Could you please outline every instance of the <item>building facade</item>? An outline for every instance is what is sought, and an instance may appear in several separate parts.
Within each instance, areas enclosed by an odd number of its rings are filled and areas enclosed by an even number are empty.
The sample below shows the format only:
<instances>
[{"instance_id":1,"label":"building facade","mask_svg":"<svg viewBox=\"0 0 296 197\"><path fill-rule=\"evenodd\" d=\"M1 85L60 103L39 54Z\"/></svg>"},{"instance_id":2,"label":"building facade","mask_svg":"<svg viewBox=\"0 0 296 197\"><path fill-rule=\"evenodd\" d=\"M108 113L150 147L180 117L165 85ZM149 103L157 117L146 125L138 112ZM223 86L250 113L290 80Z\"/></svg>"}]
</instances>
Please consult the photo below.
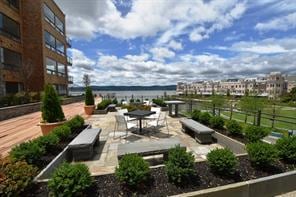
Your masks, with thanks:
<instances>
[{"instance_id":1,"label":"building facade","mask_svg":"<svg viewBox=\"0 0 296 197\"><path fill-rule=\"evenodd\" d=\"M0 95L4 95L13 94L22 91L37 92L42 91L45 84L53 84L59 94L64 95L68 93L68 84L73 82L72 78L68 74L68 66L72 65L71 59L67 55L67 48L71 47L71 42L66 38L65 15L53 0L0 0Z\"/></svg>"},{"instance_id":2,"label":"building facade","mask_svg":"<svg viewBox=\"0 0 296 197\"><path fill-rule=\"evenodd\" d=\"M296 76L285 76L278 72L273 72L265 77L257 78L235 79L230 79L218 81L201 81L189 83L181 82L177 83L177 94L191 94L208 95L212 95L213 93L222 95L226 95L228 93L231 95L241 96L246 95L254 95L267 97L272 98L276 98L288 92L290 92L293 87L296 87Z\"/></svg>"}]
</instances>

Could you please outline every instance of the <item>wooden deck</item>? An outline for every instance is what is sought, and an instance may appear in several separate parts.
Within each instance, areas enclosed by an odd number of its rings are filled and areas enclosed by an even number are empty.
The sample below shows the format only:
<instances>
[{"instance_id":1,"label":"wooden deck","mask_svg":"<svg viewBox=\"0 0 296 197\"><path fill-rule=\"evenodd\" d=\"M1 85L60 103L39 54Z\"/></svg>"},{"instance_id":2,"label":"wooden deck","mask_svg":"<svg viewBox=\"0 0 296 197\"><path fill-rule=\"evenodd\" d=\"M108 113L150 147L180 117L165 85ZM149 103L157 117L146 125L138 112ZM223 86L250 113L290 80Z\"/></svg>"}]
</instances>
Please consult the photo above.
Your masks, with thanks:
<instances>
[{"instance_id":1,"label":"wooden deck","mask_svg":"<svg viewBox=\"0 0 296 197\"><path fill-rule=\"evenodd\" d=\"M12 147L22 142L33 139L41 135L41 130L38 124L41 118L41 112L35 112L33 113L14 118L2 121L0 121L0 153L2 156L6 156ZM81 115L85 118L89 118L84 114L84 102L80 102L78 103L74 103L62 106L65 115L67 119L76 115Z\"/></svg>"}]
</instances>

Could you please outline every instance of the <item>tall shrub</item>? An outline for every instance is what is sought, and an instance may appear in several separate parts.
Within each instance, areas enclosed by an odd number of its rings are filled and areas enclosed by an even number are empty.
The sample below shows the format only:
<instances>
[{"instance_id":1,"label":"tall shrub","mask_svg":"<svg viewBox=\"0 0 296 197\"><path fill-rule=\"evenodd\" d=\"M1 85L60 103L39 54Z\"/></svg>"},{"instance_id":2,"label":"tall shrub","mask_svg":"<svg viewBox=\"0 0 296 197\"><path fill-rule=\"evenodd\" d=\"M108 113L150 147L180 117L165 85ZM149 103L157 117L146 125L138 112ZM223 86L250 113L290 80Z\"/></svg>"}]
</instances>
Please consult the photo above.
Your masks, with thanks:
<instances>
[{"instance_id":1,"label":"tall shrub","mask_svg":"<svg viewBox=\"0 0 296 197\"><path fill-rule=\"evenodd\" d=\"M265 167L270 165L277 161L278 157L278 152L274 145L261 142L254 142L256 143L251 143L247 145L247 150L251 163L256 166L261 167Z\"/></svg>"},{"instance_id":2,"label":"tall shrub","mask_svg":"<svg viewBox=\"0 0 296 197\"><path fill-rule=\"evenodd\" d=\"M284 137L278 140L277 139L276 145L277 150L278 148L280 158L286 160L286 161L296 163L296 136L287 136L289 137Z\"/></svg>"},{"instance_id":3,"label":"tall shrub","mask_svg":"<svg viewBox=\"0 0 296 197\"><path fill-rule=\"evenodd\" d=\"M47 85L45 86L44 95L42 101L42 105L41 109L42 113L42 117L43 121L50 123L57 122L65 120L65 118L60 102L59 98L55 90L52 85Z\"/></svg>"},{"instance_id":4,"label":"tall shrub","mask_svg":"<svg viewBox=\"0 0 296 197\"><path fill-rule=\"evenodd\" d=\"M85 105L94 105L94 98L91 87L86 87L85 92Z\"/></svg>"}]
</instances>

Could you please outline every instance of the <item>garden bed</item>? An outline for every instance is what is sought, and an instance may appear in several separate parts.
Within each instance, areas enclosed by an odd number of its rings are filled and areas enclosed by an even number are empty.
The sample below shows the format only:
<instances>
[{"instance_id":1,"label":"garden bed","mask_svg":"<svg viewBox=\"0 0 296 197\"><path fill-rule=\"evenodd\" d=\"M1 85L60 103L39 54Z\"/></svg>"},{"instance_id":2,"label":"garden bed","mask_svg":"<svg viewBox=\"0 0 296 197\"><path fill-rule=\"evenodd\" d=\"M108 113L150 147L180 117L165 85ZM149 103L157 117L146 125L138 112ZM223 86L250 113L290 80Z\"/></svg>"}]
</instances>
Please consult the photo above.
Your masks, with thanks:
<instances>
[{"instance_id":1,"label":"garden bed","mask_svg":"<svg viewBox=\"0 0 296 197\"><path fill-rule=\"evenodd\" d=\"M236 140L242 143L247 144L248 142L246 138L245 139L243 135L234 135L230 134L226 129L221 130L223 129L215 129L215 131L227 136Z\"/></svg>"},{"instance_id":2,"label":"garden bed","mask_svg":"<svg viewBox=\"0 0 296 197\"><path fill-rule=\"evenodd\" d=\"M289 164L281 162L277 162L273 167L265 168L264 170L255 168L251 165L247 156L241 156L239 159L239 165L234 175L225 177L226 176L217 176L212 172L206 162L198 162L195 164L195 168L197 175L193 177L187 182L177 186L169 182L164 167L162 167L151 169L151 178L146 183L141 185L138 189L128 189L119 183L114 174L105 175L94 177L94 182L93 186L83 193L87 196L132 196L133 194L137 196L164 196L173 195L216 187L263 177L281 173L293 170L296 168L296 164ZM38 183L24 196L48 196L48 191L46 183Z\"/></svg>"},{"instance_id":3,"label":"garden bed","mask_svg":"<svg viewBox=\"0 0 296 197\"><path fill-rule=\"evenodd\" d=\"M80 127L73 130L72 133L67 139L60 142L59 143L55 148L56 149L51 150L47 155L41 157L40 165L37 166L41 169L43 169L44 168L66 147L79 133L88 127L89 127L89 125L85 125L82 127Z\"/></svg>"}]
</instances>

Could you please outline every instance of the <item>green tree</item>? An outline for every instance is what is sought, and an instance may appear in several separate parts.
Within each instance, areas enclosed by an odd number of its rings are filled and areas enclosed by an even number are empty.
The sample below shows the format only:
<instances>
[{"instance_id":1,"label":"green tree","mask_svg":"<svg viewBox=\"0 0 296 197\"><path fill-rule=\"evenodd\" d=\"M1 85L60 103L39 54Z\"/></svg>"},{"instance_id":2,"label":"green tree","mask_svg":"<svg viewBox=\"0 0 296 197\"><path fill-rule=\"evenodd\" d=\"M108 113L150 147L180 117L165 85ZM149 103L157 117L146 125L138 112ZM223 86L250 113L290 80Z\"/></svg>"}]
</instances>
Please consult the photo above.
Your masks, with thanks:
<instances>
[{"instance_id":1,"label":"green tree","mask_svg":"<svg viewBox=\"0 0 296 197\"><path fill-rule=\"evenodd\" d=\"M296 101L296 86L295 88L294 86L290 92L290 96L292 101Z\"/></svg>"},{"instance_id":2,"label":"green tree","mask_svg":"<svg viewBox=\"0 0 296 197\"><path fill-rule=\"evenodd\" d=\"M42 105L41 109L42 113L42 117L43 121L50 123L57 122L65 120L65 118L60 102L59 98L53 86L48 84L48 85L45 86L44 94L42 100Z\"/></svg>"},{"instance_id":3,"label":"green tree","mask_svg":"<svg viewBox=\"0 0 296 197\"><path fill-rule=\"evenodd\" d=\"M94 105L94 98L91 87L87 86L85 89L85 105Z\"/></svg>"}]
</instances>

